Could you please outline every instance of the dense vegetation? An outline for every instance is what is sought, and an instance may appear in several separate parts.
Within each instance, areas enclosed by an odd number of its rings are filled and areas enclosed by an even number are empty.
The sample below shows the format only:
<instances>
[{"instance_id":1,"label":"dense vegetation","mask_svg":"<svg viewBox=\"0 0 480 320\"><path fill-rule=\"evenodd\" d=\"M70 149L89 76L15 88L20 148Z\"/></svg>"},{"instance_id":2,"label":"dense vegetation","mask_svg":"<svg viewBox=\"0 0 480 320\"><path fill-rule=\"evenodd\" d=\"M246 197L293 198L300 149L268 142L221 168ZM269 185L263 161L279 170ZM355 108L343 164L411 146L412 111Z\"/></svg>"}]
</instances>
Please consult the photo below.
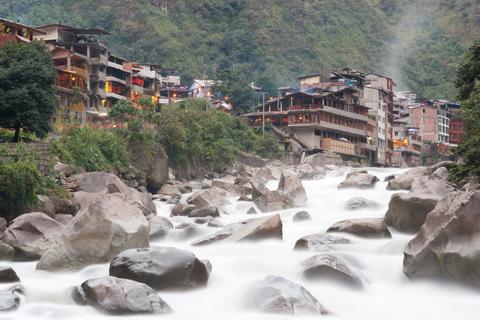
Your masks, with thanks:
<instances>
[{"instance_id":1,"label":"dense vegetation","mask_svg":"<svg viewBox=\"0 0 480 320\"><path fill-rule=\"evenodd\" d=\"M18 142L22 129L28 132L32 132L41 137L45 136L50 129L50 120L55 111L55 91L53 87L56 73L52 63L50 54L44 46L38 43L24 44L10 43L0 49L0 115L0 127L14 129L13 141Z\"/></svg>"},{"instance_id":2,"label":"dense vegetation","mask_svg":"<svg viewBox=\"0 0 480 320\"><path fill-rule=\"evenodd\" d=\"M155 150L162 147L169 157L170 163L173 167L182 170L194 170L201 167L208 172L219 172L231 165L238 150L256 153L264 157L273 158L279 156L280 152L272 135L268 134L264 137L242 123L239 118L210 108L206 108L207 100L191 100L187 99L176 105L165 107L158 113L142 111L134 108L126 102L119 102L110 111L110 115L122 120L126 125L124 129L97 129L88 127L73 129L67 133L63 137L55 146L55 153L65 162L90 171L125 171L129 164L136 165L131 161L135 155L131 152L138 152L138 147L142 145L145 150Z\"/></svg>"},{"instance_id":3,"label":"dense vegetation","mask_svg":"<svg viewBox=\"0 0 480 320\"><path fill-rule=\"evenodd\" d=\"M480 33L478 25L479 0L361 0L357 1L297 0L196 0L169 0L168 11L162 10L159 0L126 0L122 1L66 0L35 1L31 0L5 0L0 3L0 15L35 25L51 23L63 23L89 27L102 27L112 32L106 39L114 52L131 59L162 64L167 67L179 68L186 81L204 76L230 81L229 95L237 106L247 109L251 104L251 98L245 88L253 81L274 95L274 88L280 85L296 85L296 77L304 73L317 72L323 67L338 68L347 65L367 71L388 73L395 77L401 88L413 89L423 96L445 98L455 98L454 72L465 49Z\"/></svg>"},{"instance_id":4,"label":"dense vegetation","mask_svg":"<svg viewBox=\"0 0 480 320\"><path fill-rule=\"evenodd\" d=\"M480 177L480 80L480 39L469 49L459 70L456 83L459 90L459 97L462 101L462 108L461 117L464 123L465 134L463 143L460 146L458 152L462 158L462 163L455 168L451 173L450 179L457 182L464 181L468 178L475 177Z\"/></svg>"}]
</instances>

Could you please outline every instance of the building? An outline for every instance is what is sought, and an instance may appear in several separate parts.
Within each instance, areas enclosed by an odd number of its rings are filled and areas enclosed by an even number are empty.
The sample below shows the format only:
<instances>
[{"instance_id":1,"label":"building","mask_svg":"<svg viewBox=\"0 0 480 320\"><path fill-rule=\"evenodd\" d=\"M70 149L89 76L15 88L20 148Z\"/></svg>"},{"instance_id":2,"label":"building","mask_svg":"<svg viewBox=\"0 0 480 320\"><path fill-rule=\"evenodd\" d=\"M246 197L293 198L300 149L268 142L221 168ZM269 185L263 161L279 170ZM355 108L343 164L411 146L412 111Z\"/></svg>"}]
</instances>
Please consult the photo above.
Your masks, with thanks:
<instances>
[{"instance_id":1,"label":"building","mask_svg":"<svg viewBox=\"0 0 480 320\"><path fill-rule=\"evenodd\" d=\"M195 79L190 87L191 95L194 98L205 98L210 99L212 96L212 92L213 88L215 85L215 81L213 80L201 80Z\"/></svg>"},{"instance_id":2,"label":"building","mask_svg":"<svg viewBox=\"0 0 480 320\"><path fill-rule=\"evenodd\" d=\"M45 34L44 31L9 20L0 18L0 47L7 43L12 43L10 42L19 43L28 43L33 41L35 36L41 36Z\"/></svg>"},{"instance_id":3,"label":"building","mask_svg":"<svg viewBox=\"0 0 480 320\"><path fill-rule=\"evenodd\" d=\"M270 99L255 112L244 115L250 124L256 126L271 125L277 130L282 130L285 136L292 135L303 149L332 151L344 155L363 159L367 158L367 152L373 148L367 144L368 109L363 103L363 78L361 74L344 69L341 73L333 72L330 76L330 82L323 82L322 76L316 75L299 78L301 90L291 93L286 93L279 97Z\"/></svg>"},{"instance_id":4,"label":"building","mask_svg":"<svg viewBox=\"0 0 480 320\"><path fill-rule=\"evenodd\" d=\"M370 136L374 145L376 146L376 154L374 157L372 162L382 165L386 165L387 139L387 106L384 97L384 92L380 89L370 87L368 84L364 89L364 98L365 104L369 109L369 116L374 122L374 129L370 130Z\"/></svg>"},{"instance_id":5,"label":"building","mask_svg":"<svg viewBox=\"0 0 480 320\"><path fill-rule=\"evenodd\" d=\"M87 114L87 120L94 121L101 120L107 116L106 101L106 71L108 63L108 49L104 43L100 40L100 36L110 34L102 29L91 29L77 28L60 24L53 24L35 28L45 33L34 37L34 38L44 42L52 47L59 47L64 48L83 58L87 61L87 66L88 70L86 80L88 97Z\"/></svg>"},{"instance_id":6,"label":"building","mask_svg":"<svg viewBox=\"0 0 480 320\"><path fill-rule=\"evenodd\" d=\"M106 107L109 108L113 105L120 100L129 101L130 99L132 82L131 71L126 70L124 67L125 60L109 53L106 74L106 83L105 87L106 95Z\"/></svg>"},{"instance_id":7,"label":"building","mask_svg":"<svg viewBox=\"0 0 480 320\"><path fill-rule=\"evenodd\" d=\"M88 80L88 62L86 57L64 48L60 47L50 46L50 49L54 66L57 71L55 86L58 98L57 119L64 121L75 121L84 124L87 118L87 108L89 99L87 82Z\"/></svg>"},{"instance_id":8,"label":"building","mask_svg":"<svg viewBox=\"0 0 480 320\"><path fill-rule=\"evenodd\" d=\"M410 116L395 118L393 123L394 139L394 150L392 162L391 164L399 167L414 166L420 165L421 161L420 157L423 147L422 139L419 128L411 126Z\"/></svg>"},{"instance_id":9,"label":"building","mask_svg":"<svg viewBox=\"0 0 480 320\"><path fill-rule=\"evenodd\" d=\"M394 150L393 141L393 132L394 110L394 88L396 85L394 81L390 78L386 76L375 74L370 74L366 76L368 84L370 88L378 89L380 98L382 102L382 106L385 110L385 138L386 142L385 155L385 164L388 165L392 163ZM380 110L379 113L383 114L383 110Z\"/></svg>"},{"instance_id":10,"label":"building","mask_svg":"<svg viewBox=\"0 0 480 320\"><path fill-rule=\"evenodd\" d=\"M410 108L410 111L412 126L419 128L423 141L436 144L442 144L449 145L449 134L450 118L451 116L446 103L443 101L423 101L417 106Z\"/></svg>"}]
</instances>

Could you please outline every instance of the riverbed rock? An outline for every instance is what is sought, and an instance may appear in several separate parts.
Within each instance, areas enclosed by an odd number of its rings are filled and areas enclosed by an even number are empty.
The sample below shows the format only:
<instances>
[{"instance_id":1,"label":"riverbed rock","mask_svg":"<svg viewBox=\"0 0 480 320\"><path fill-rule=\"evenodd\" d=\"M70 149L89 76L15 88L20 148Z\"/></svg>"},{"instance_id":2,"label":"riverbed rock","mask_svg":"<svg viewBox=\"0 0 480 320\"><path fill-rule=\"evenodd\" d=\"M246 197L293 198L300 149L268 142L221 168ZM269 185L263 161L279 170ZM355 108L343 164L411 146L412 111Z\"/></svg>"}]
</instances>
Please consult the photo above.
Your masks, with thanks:
<instances>
[{"instance_id":1,"label":"riverbed rock","mask_svg":"<svg viewBox=\"0 0 480 320\"><path fill-rule=\"evenodd\" d=\"M28 212L42 212L54 219L55 217L56 212L54 204L51 199L47 196L42 195L38 195L37 198L37 203L32 206L25 211Z\"/></svg>"},{"instance_id":2,"label":"riverbed rock","mask_svg":"<svg viewBox=\"0 0 480 320\"><path fill-rule=\"evenodd\" d=\"M323 233L311 234L313 235L304 236L297 240L294 246L294 250L299 250L322 251L326 251L330 249L332 245L343 244L350 244L351 242L350 240L345 238L328 234Z\"/></svg>"},{"instance_id":3,"label":"riverbed rock","mask_svg":"<svg viewBox=\"0 0 480 320\"><path fill-rule=\"evenodd\" d=\"M117 194L104 195L104 198L93 203L86 209L78 213L54 244L43 255L37 265L37 269L44 270L76 270L91 264L96 264L110 261L117 254L127 249L148 247L149 231L148 222L139 208L128 203Z\"/></svg>"},{"instance_id":4,"label":"riverbed rock","mask_svg":"<svg viewBox=\"0 0 480 320\"><path fill-rule=\"evenodd\" d=\"M383 218L360 218L356 219L350 219L341 221L336 223L329 228L326 232L343 232L353 234L360 237L371 238L391 238L391 235L385 222Z\"/></svg>"},{"instance_id":5,"label":"riverbed rock","mask_svg":"<svg viewBox=\"0 0 480 320\"><path fill-rule=\"evenodd\" d=\"M158 194L170 196L179 196L183 193L173 184L167 183L162 186L158 192Z\"/></svg>"},{"instance_id":6,"label":"riverbed rock","mask_svg":"<svg viewBox=\"0 0 480 320\"><path fill-rule=\"evenodd\" d=\"M209 207L205 208L201 208L192 210L188 216L192 218L211 217L219 217L220 215L218 208L214 207Z\"/></svg>"},{"instance_id":7,"label":"riverbed rock","mask_svg":"<svg viewBox=\"0 0 480 320\"><path fill-rule=\"evenodd\" d=\"M361 278L351 266L352 265L351 261L347 260L343 256L336 254L322 253L305 260L301 263L303 276L309 279L317 279L332 280L344 283L356 287L362 287L363 283ZM356 261L355 264L359 264Z\"/></svg>"},{"instance_id":8,"label":"riverbed rock","mask_svg":"<svg viewBox=\"0 0 480 320\"><path fill-rule=\"evenodd\" d=\"M10 260L14 259L15 251L13 247L5 243L0 241L0 260Z\"/></svg>"},{"instance_id":9,"label":"riverbed rock","mask_svg":"<svg viewBox=\"0 0 480 320\"><path fill-rule=\"evenodd\" d=\"M235 178L233 177L224 177L226 178L216 179L212 180L212 186L219 189L226 191L229 195L234 196L245 196L252 193L252 191L251 187L241 186L243 185L237 184L235 182Z\"/></svg>"},{"instance_id":10,"label":"riverbed rock","mask_svg":"<svg viewBox=\"0 0 480 320\"><path fill-rule=\"evenodd\" d=\"M255 283L246 296L246 307L258 311L268 313L291 315L314 314L324 315L329 313L308 290L298 284L279 276L269 275L264 279Z\"/></svg>"},{"instance_id":11,"label":"riverbed rock","mask_svg":"<svg viewBox=\"0 0 480 320\"><path fill-rule=\"evenodd\" d=\"M260 157L256 155L240 151L238 151L236 157L236 161L241 164L253 167L257 167L261 168L266 166L268 162L267 161L267 160Z\"/></svg>"},{"instance_id":12,"label":"riverbed rock","mask_svg":"<svg viewBox=\"0 0 480 320\"><path fill-rule=\"evenodd\" d=\"M344 164L343 158L338 154L331 152L324 152L322 153L318 153L305 157L305 163L311 164L312 166L317 167L324 167L328 165L335 165L339 166Z\"/></svg>"},{"instance_id":13,"label":"riverbed rock","mask_svg":"<svg viewBox=\"0 0 480 320\"><path fill-rule=\"evenodd\" d=\"M415 237L407 245L404 252L403 272L411 279L430 277L444 277L480 288L480 190L468 192L453 192L448 194L439 201L434 209L427 217L425 222Z\"/></svg>"},{"instance_id":14,"label":"riverbed rock","mask_svg":"<svg viewBox=\"0 0 480 320\"><path fill-rule=\"evenodd\" d=\"M217 242L234 242L248 240L255 240L273 238L282 239L282 222L279 214L260 218L251 219L227 225L219 231L213 234L197 240L191 244L195 246L205 245Z\"/></svg>"},{"instance_id":15,"label":"riverbed rock","mask_svg":"<svg viewBox=\"0 0 480 320\"><path fill-rule=\"evenodd\" d=\"M80 171L79 169L73 166L59 162L57 162L54 167L54 171L66 177L72 176Z\"/></svg>"},{"instance_id":16,"label":"riverbed rock","mask_svg":"<svg viewBox=\"0 0 480 320\"><path fill-rule=\"evenodd\" d=\"M253 207L251 207L247 210L246 214L248 215L257 214L257 210Z\"/></svg>"},{"instance_id":17,"label":"riverbed rock","mask_svg":"<svg viewBox=\"0 0 480 320\"><path fill-rule=\"evenodd\" d=\"M303 210L304 211L300 211L295 214L292 219L293 222L298 222L312 220L311 216L308 212Z\"/></svg>"},{"instance_id":18,"label":"riverbed rock","mask_svg":"<svg viewBox=\"0 0 480 320\"><path fill-rule=\"evenodd\" d=\"M363 197L355 197L350 199L349 199L346 204L346 208L349 210L370 209L375 209L381 206L380 205L380 204L375 201L367 199Z\"/></svg>"},{"instance_id":19,"label":"riverbed rock","mask_svg":"<svg viewBox=\"0 0 480 320\"><path fill-rule=\"evenodd\" d=\"M444 180L428 176L421 176L414 179L411 185L409 194L401 193L392 195L385 218L387 225L391 226L403 232L414 233L418 231L425 221L427 215L432 211L439 200L444 196L455 189Z\"/></svg>"},{"instance_id":20,"label":"riverbed rock","mask_svg":"<svg viewBox=\"0 0 480 320\"><path fill-rule=\"evenodd\" d=\"M430 168L426 167L418 167L409 170L399 175L395 176L395 178L390 180L387 186L387 190L410 190L414 179L422 176L430 174L432 172Z\"/></svg>"},{"instance_id":21,"label":"riverbed rock","mask_svg":"<svg viewBox=\"0 0 480 320\"><path fill-rule=\"evenodd\" d=\"M11 267L7 266L0 266L0 283L17 282L21 281L20 280L17 275L16 273Z\"/></svg>"},{"instance_id":22,"label":"riverbed rock","mask_svg":"<svg viewBox=\"0 0 480 320\"><path fill-rule=\"evenodd\" d=\"M73 216L72 215L64 214L56 214L55 216L55 220L63 225L67 225L73 220Z\"/></svg>"},{"instance_id":23,"label":"riverbed rock","mask_svg":"<svg viewBox=\"0 0 480 320\"><path fill-rule=\"evenodd\" d=\"M156 214L156 207L153 202L151 194L140 192L128 186L113 174L105 172L89 172L75 175L74 177L78 182L83 192L88 193L87 195L74 193L73 203L80 205L81 209L88 207L91 203L103 197L103 195L108 194L120 193L124 195L127 202L140 208L145 216Z\"/></svg>"},{"instance_id":24,"label":"riverbed rock","mask_svg":"<svg viewBox=\"0 0 480 320\"><path fill-rule=\"evenodd\" d=\"M188 216L192 210L193 210L197 207L193 205L188 205L184 203L180 202L173 207L170 215L171 217L178 216Z\"/></svg>"},{"instance_id":25,"label":"riverbed rock","mask_svg":"<svg viewBox=\"0 0 480 320\"><path fill-rule=\"evenodd\" d=\"M40 258L42 254L46 252L58 236L64 231L64 226L44 213L38 212L24 214L19 216L11 222L5 233L3 241L15 249L15 254L14 260L25 261L36 260Z\"/></svg>"},{"instance_id":26,"label":"riverbed rock","mask_svg":"<svg viewBox=\"0 0 480 320\"><path fill-rule=\"evenodd\" d=\"M157 290L166 289L177 289L201 287L206 285L208 281L210 273L206 264L200 260L191 252L171 247L153 247L146 249L135 249L127 250L114 257L109 268L109 274L116 277L130 279L136 281L145 283Z\"/></svg>"},{"instance_id":27,"label":"riverbed rock","mask_svg":"<svg viewBox=\"0 0 480 320\"><path fill-rule=\"evenodd\" d=\"M277 191L268 191L268 192L254 200L255 205L263 212L269 212L281 210L293 207L292 204L287 198L282 195Z\"/></svg>"},{"instance_id":28,"label":"riverbed rock","mask_svg":"<svg viewBox=\"0 0 480 320\"><path fill-rule=\"evenodd\" d=\"M169 233L173 228L173 226L171 222L166 218L158 216L153 216L148 220L149 226L149 235L150 239L160 239L164 237L169 234Z\"/></svg>"},{"instance_id":29,"label":"riverbed rock","mask_svg":"<svg viewBox=\"0 0 480 320\"><path fill-rule=\"evenodd\" d=\"M296 207L305 205L307 199L306 192L303 186L301 181L295 174L291 173L282 173L278 186L277 190L283 197L287 199L291 206Z\"/></svg>"},{"instance_id":30,"label":"riverbed rock","mask_svg":"<svg viewBox=\"0 0 480 320\"><path fill-rule=\"evenodd\" d=\"M159 314L172 312L172 310L156 293L153 289L146 284L126 279L121 279L113 277L105 277L87 280L79 286L74 288L73 294L74 300L78 303L91 305L98 309L109 313L118 314L145 313L154 313Z\"/></svg>"},{"instance_id":31,"label":"riverbed rock","mask_svg":"<svg viewBox=\"0 0 480 320\"><path fill-rule=\"evenodd\" d=\"M296 173L297 171L297 176L299 179L303 179L307 180L312 179L317 179L325 176L325 169L322 167L315 167L313 166L309 163L305 163L295 167Z\"/></svg>"},{"instance_id":32,"label":"riverbed rock","mask_svg":"<svg viewBox=\"0 0 480 320\"><path fill-rule=\"evenodd\" d=\"M198 208L217 207L221 207L230 203L225 199L227 196L227 192L223 190L216 188L209 189L201 190L191 195L187 200L187 204L194 205Z\"/></svg>"},{"instance_id":33,"label":"riverbed rock","mask_svg":"<svg viewBox=\"0 0 480 320\"><path fill-rule=\"evenodd\" d=\"M339 184L338 188L358 188L362 189L369 188L373 188L375 185L379 180L377 177L370 174L366 171L361 171L357 172L353 172L347 175L345 180Z\"/></svg>"}]
</instances>

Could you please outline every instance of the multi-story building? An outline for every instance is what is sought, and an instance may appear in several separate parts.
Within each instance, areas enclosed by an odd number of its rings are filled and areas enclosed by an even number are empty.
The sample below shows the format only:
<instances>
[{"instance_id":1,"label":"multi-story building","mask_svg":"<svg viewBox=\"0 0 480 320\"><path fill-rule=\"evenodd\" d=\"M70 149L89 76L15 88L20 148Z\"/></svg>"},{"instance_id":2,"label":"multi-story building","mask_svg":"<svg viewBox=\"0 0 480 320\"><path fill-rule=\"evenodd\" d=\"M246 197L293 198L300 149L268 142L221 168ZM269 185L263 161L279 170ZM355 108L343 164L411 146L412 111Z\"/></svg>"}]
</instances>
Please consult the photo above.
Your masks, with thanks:
<instances>
[{"instance_id":1,"label":"multi-story building","mask_svg":"<svg viewBox=\"0 0 480 320\"><path fill-rule=\"evenodd\" d=\"M451 116L449 126L449 141L451 146L458 146L463 140L464 130L463 125L463 121L459 118L460 104L455 103L451 103L448 105L449 111Z\"/></svg>"},{"instance_id":2,"label":"multi-story building","mask_svg":"<svg viewBox=\"0 0 480 320\"><path fill-rule=\"evenodd\" d=\"M410 114L412 126L420 129L420 133L424 142L435 143L441 143L448 144L448 134L449 122L448 111L445 106L435 104L431 101L424 101L417 106L410 108Z\"/></svg>"},{"instance_id":3,"label":"multi-story building","mask_svg":"<svg viewBox=\"0 0 480 320\"><path fill-rule=\"evenodd\" d=\"M57 71L55 86L58 98L58 103L57 118L66 121L73 120L83 124L86 122L86 114L89 98L87 85L88 75L88 63L87 58L67 49L60 47L50 46L50 49L54 66Z\"/></svg>"},{"instance_id":4,"label":"multi-story building","mask_svg":"<svg viewBox=\"0 0 480 320\"><path fill-rule=\"evenodd\" d=\"M376 154L373 159L373 163L377 163L381 165L386 165L387 137L387 106L383 97L385 93L380 89L370 87L368 84L364 89L364 98L365 104L369 109L369 115L374 121L375 130L373 132L372 140L376 148Z\"/></svg>"},{"instance_id":5,"label":"multi-story building","mask_svg":"<svg viewBox=\"0 0 480 320\"><path fill-rule=\"evenodd\" d=\"M204 98L211 99L212 95L212 90L215 85L215 81L213 80L203 80L195 79L189 89L190 89L191 95L194 98Z\"/></svg>"},{"instance_id":6,"label":"multi-story building","mask_svg":"<svg viewBox=\"0 0 480 320\"><path fill-rule=\"evenodd\" d=\"M87 60L88 72L86 81L88 93L87 119L93 120L107 116L106 103L106 93L105 89L106 83L106 71L108 63L108 48L100 41L99 36L110 34L102 29L87 29L79 28L58 24L52 24L36 28L46 33L33 38L45 42L46 44L67 49L79 56Z\"/></svg>"},{"instance_id":7,"label":"multi-story building","mask_svg":"<svg viewBox=\"0 0 480 320\"><path fill-rule=\"evenodd\" d=\"M106 74L106 83L105 87L107 103L106 101L107 108L113 106L117 101L122 100L130 100L131 82L132 81L131 72L125 69L124 66L125 60L116 56L109 54L107 67Z\"/></svg>"},{"instance_id":8,"label":"multi-story building","mask_svg":"<svg viewBox=\"0 0 480 320\"><path fill-rule=\"evenodd\" d=\"M41 30L6 19L0 18L0 47L7 43L12 43L10 42L19 43L28 43L34 40L34 36L40 36L46 34Z\"/></svg>"},{"instance_id":9,"label":"multi-story building","mask_svg":"<svg viewBox=\"0 0 480 320\"><path fill-rule=\"evenodd\" d=\"M138 108L140 105L141 99L150 102L152 106L156 109L158 107L160 94L159 93L159 83L157 80L157 74L156 70L158 67L157 65L136 63L137 62L128 62L124 64L124 68L127 72L131 72L131 90L130 99Z\"/></svg>"},{"instance_id":10,"label":"multi-story building","mask_svg":"<svg viewBox=\"0 0 480 320\"><path fill-rule=\"evenodd\" d=\"M244 115L252 125L261 126L265 123L282 129L287 135L291 133L303 148L330 151L345 155L358 157L366 159L368 151L373 148L367 142L368 109L363 103L363 76L359 73L353 72L346 68L342 73L333 72L329 82L321 82L321 77L317 75L300 78L302 91L286 94L280 97L270 99L255 112Z\"/></svg>"},{"instance_id":11,"label":"multi-story building","mask_svg":"<svg viewBox=\"0 0 480 320\"><path fill-rule=\"evenodd\" d=\"M386 140L385 159L385 164L391 164L393 159L394 146L393 145L393 122L394 118L393 114L394 110L394 105L393 101L394 97L394 91L395 82L390 78L386 76L375 74L370 74L366 76L369 87L374 88L379 90L382 102L385 109L385 136Z\"/></svg>"}]
</instances>

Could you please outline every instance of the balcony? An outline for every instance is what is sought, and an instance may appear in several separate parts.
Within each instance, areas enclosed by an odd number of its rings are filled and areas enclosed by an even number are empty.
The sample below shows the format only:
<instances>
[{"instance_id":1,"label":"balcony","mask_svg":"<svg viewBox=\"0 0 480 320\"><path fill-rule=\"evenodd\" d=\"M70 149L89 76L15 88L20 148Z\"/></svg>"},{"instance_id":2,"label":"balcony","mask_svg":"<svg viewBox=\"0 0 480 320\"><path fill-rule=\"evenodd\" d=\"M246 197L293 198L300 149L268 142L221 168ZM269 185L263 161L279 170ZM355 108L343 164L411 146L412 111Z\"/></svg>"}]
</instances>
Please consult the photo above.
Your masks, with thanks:
<instances>
[{"instance_id":1,"label":"balcony","mask_svg":"<svg viewBox=\"0 0 480 320\"><path fill-rule=\"evenodd\" d=\"M363 130L355 128L345 126L337 124L324 121L320 121L319 125L318 126L336 131L347 133L360 136L366 136L366 130Z\"/></svg>"},{"instance_id":2,"label":"balcony","mask_svg":"<svg viewBox=\"0 0 480 320\"><path fill-rule=\"evenodd\" d=\"M107 98L110 98L120 100L127 100L127 97L124 96L113 92L107 92L106 95Z\"/></svg>"},{"instance_id":3,"label":"balcony","mask_svg":"<svg viewBox=\"0 0 480 320\"><path fill-rule=\"evenodd\" d=\"M109 81L113 82L120 83L120 84L127 85L126 80L121 79L114 76L111 76L107 75L106 77L106 81L111 82Z\"/></svg>"},{"instance_id":4,"label":"balcony","mask_svg":"<svg viewBox=\"0 0 480 320\"><path fill-rule=\"evenodd\" d=\"M322 138L321 141L321 145L322 149L326 150L340 154L353 155L358 155L356 152L356 146L354 143L327 138Z\"/></svg>"},{"instance_id":5,"label":"balcony","mask_svg":"<svg viewBox=\"0 0 480 320\"><path fill-rule=\"evenodd\" d=\"M346 117L352 119L354 119L367 122L368 120L368 115L364 115L344 110L328 106L323 106L323 110L326 112Z\"/></svg>"},{"instance_id":6,"label":"balcony","mask_svg":"<svg viewBox=\"0 0 480 320\"><path fill-rule=\"evenodd\" d=\"M142 93L144 92L144 88L141 86L140 86L133 84L132 86L132 90L137 93Z\"/></svg>"}]
</instances>

